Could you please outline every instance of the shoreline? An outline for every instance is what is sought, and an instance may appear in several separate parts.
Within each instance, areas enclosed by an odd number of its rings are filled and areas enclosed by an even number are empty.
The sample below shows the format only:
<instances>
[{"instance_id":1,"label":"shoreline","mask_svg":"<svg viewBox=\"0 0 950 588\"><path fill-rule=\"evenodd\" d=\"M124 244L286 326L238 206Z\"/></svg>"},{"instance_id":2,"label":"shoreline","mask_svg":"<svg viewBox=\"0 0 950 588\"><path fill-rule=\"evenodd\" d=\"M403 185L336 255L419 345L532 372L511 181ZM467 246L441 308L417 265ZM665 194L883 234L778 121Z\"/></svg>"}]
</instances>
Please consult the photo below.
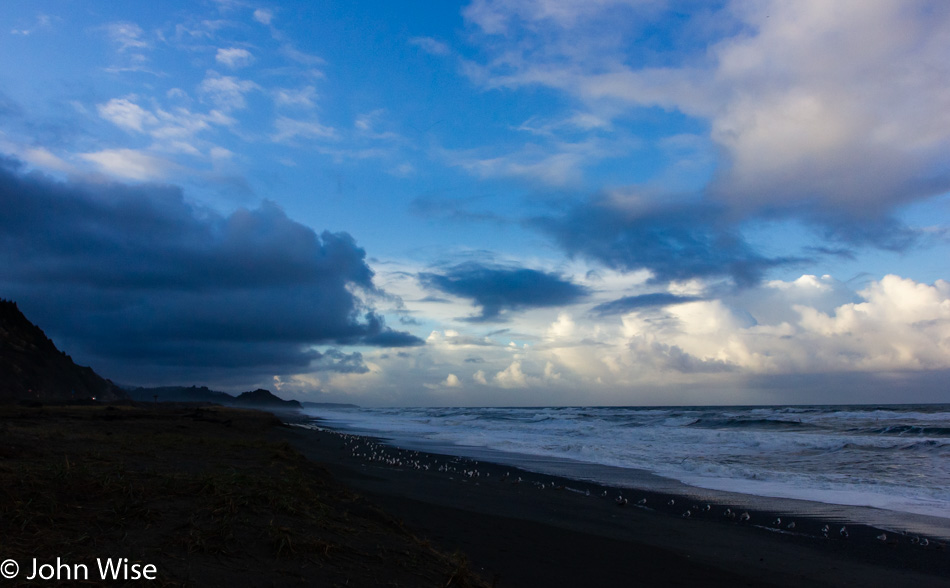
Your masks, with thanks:
<instances>
[{"instance_id":1,"label":"shoreline","mask_svg":"<svg viewBox=\"0 0 950 588\"><path fill-rule=\"evenodd\" d=\"M920 586L950 586L950 559L944 541L931 538L927 547L912 543L912 537L865 525L797 514L790 519L786 509L744 509L742 504L716 501L708 506L685 494L611 487L484 461L395 448L378 439L339 432L318 424L319 419L289 419L319 428L287 427L281 433L305 456L324 465L346 485L367 496L445 552L464 551L472 559L473 569L500 586L549 586L606 585L635 578L642 585L672 585L701 581L704 585L794 586L803 584L879 586L914 583ZM621 508L614 501L620 492L629 502ZM820 530L825 523L831 528L828 538L823 537ZM734 520L722 515L728 507L736 514ZM848 538L837 535L842 525L847 526ZM740 523L742 512L748 512L750 519ZM782 505L783 499L773 499L769 504ZM582 579L573 569L584 569ZM646 505L635 504L645 497Z\"/></svg>"},{"instance_id":2,"label":"shoreline","mask_svg":"<svg viewBox=\"0 0 950 588\"><path fill-rule=\"evenodd\" d=\"M352 427L345 416L338 421L335 414L325 416L305 412L297 418L303 423L309 417L329 429L372 437L392 446L429 453L459 456L614 488L633 488L683 496L699 501L738 504L747 509L786 513L797 517L818 518L850 525L865 525L900 535L925 537L950 543L950 511L945 500L932 499L927 492L910 484L910 492L903 492L902 480L896 481L898 492L886 489L891 483L886 473L882 479L872 478L854 484L809 485L807 478L804 485L771 481L769 470L761 479L753 469L749 477L727 478L707 477L667 467L664 474L639 468L598 463L604 456L587 457L555 456L536 453L518 453L478 446L478 436L474 445L455 445L450 441L441 442L418 437L403 430L404 422L397 420L393 434L380 430L379 424ZM661 451L660 469L691 457L691 448L685 445L673 453ZM855 456L874 464L876 457ZM889 456L881 456L881 464L888 464ZM937 473L942 474L945 469L934 463ZM909 471L908 476L917 479L917 471ZM476 427L481 435L486 432Z\"/></svg>"}]
</instances>

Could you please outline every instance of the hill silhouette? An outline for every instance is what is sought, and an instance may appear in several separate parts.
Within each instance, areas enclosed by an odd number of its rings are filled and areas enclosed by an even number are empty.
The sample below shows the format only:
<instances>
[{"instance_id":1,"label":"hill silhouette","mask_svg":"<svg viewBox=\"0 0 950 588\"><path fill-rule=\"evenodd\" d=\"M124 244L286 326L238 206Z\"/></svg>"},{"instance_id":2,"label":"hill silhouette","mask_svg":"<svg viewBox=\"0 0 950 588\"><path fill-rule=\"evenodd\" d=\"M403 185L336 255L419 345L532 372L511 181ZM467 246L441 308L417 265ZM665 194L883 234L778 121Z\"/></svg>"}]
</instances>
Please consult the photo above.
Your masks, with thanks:
<instances>
[{"instance_id":1,"label":"hill silhouette","mask_svg":"<svg viewBox=\"0 0 950 588\"><path fill-rule=\"evenodd\" d=\"M298 410L302 408L301 404L295 400L284 400L276 396L266 389L259 389L252 391L243 393L235 399L235 405L251 408L262 408L282 410Z\"/></svg>"},{"instance_id":2,"label":"hill silhouette","mask_svg":"<svg viewBox=\"0 0 950 588\"><path fill-rule=\"evenodd\" d=\"M301 410L302 404L295 400L283 400L264 388L242 393L236 397L228 393L211 390L204 386L199 387L167 386L150 388L142 387L126 389L133 400L145 402L159 401L164 402L193 402L208 403L247 408L259 408L269 410Z\"/></svg>"},{"instance_id":3,"label":"hill silhouette","mask_svg":"<svg viewBox=\"0 0 950 588\"><path fill-rule=\"evenodd\" d=\"M110 381L99 376L89 367L76 365L70 356L59 350L40 328L28 320L13 301L0 299L0 401L68 402L89 400L110 401L128 398L126 393Z\"/></svg>"}]
</instances>

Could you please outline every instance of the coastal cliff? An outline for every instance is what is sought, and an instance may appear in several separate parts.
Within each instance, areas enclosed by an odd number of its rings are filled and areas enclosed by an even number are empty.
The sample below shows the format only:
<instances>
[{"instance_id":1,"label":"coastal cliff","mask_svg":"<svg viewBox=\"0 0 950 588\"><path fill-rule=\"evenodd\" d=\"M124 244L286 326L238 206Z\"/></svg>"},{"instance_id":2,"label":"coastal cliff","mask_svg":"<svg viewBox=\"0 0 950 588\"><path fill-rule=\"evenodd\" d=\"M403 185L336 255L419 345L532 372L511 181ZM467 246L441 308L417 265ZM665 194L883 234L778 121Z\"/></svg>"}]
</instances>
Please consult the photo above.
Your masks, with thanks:
<instances>
[{"instance_id":1,"label":"coastal cliff","mask_svg":"<svg viewBox=\"0 0 950 588\"><path fill-rule=\"evenodd\" d=\"M28 320L13 301L0 299L0 402L19 401L52 402L64 402L90 400L111 401L127 398L126 393L110 381L99 376L89 367L76 365L68 354L59 350L40 328Z\"/></svg>"}]
</instances>

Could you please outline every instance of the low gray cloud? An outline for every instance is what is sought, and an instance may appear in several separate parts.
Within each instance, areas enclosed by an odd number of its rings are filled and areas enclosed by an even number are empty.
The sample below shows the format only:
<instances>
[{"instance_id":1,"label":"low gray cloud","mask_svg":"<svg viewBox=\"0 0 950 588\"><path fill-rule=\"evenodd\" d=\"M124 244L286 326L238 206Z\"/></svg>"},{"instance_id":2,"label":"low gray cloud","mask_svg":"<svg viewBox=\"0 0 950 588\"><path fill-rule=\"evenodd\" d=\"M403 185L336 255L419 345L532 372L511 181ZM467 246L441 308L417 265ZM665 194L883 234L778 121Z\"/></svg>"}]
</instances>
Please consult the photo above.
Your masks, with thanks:
<instances>
[{"instance_id":1,"label":"low gray cloud","mask_svg":"<svg viewBox=\"0 0 950 588\"><path fill-rule=\"evenodd\" d=\"M421 272L418 277L423 286L462 298L470 299L481 308L481 314L468 320L475 322L487 322L500 320L503 312L564 305L578 302L588 295L587 289L555 274L527 268L487 265L467 261L449 268L440 273Z\"/></svg>"},{"instance_id":2,"label":"low gray cloud","mask_svg":"<svg viewBox=\"0 0 950 588\"><path fill-rule=\"evenodd\" d=\"M362 357L313 350L312 345L350 345L401 346L423 344L416 336L390 329L357 293L377 293L364 251L348 233L319 233L288 218L276 204L265 202L255 209L240 209L227 216L190 204L177 186L61 182L35 172L23 173L16 161L0 159L0 253L0 293L18 303L59 345L113 379L145 384L139 378L154 380L227 372L260 377L309 368L352 372L362 370Z\"/></svg>"}]
</instances>

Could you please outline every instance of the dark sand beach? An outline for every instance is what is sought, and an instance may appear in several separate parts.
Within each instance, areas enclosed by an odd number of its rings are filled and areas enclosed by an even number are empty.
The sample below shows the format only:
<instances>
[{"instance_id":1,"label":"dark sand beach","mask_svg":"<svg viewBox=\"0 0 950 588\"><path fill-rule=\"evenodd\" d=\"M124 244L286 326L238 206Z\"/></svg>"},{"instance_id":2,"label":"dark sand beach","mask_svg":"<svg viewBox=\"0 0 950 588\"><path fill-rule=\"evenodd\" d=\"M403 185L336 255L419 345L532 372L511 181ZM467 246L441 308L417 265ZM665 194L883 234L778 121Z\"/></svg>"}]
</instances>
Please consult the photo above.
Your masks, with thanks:
<instances>
[{"instance_id":1,"label":"dark sand beach","mask_svg":"<svg viewBox=\"0 0 950 588\"><path fill-rule=\"evenodd\" d=\"M152 406L0 407L3 444L0 448L0 556L19 562L22 574L5 585L97 585L95 558L128 558L129 564L156 565L157 579L108 582L114 585L196 586L492 586L504 587L678 586L950 586L950 554L938 540L923 548L902 536L876 541L878 530L849 525L849 538L838 537L835 522L829 539L817 533L824 521L798 519L795 534L767 529L775 513L751 511L748 523L722 517L724 505L686 505L681 497L623 489L630 502L622 508L613 502L618 491L489 464L385 448L368 439L283 424L271 414L244 410L169 404ZM76 578L24 582L33 560L89 565L91 576L78 584ZM681 514L692 506L700 507L687 519ZM645 508L633 504L645 496Z\"/></svg>"},{"instance_id":2,"label":"dark sand beach","mask_svg":"<svg viewBox=\"0 0 950 588\"><path fill-rule=\"evenodd\" d=\"M0 405L0 554L1 585L70 586L111 585L164 586L488 586L471 573L462 556L438 551L376 505L338 482L323 466L304 458L285 441L285 428L271 413L195 405L25 406ZM100 559L125 560L131 573L104 582L98 568ZM46 565L47 576L28 581L35 564ZM134 578L133 565L140 572L154 565L154 579Z\"/></svg>"},{"instance_id":3,"label":"dark sand beach","mask_svg":"<svg viewBox=\"0 0 950 588\"><path fill-rule=\"evenodd\" d=\"M295 447L311 459L323 463L340 480L405 522L416 534L448 552L460 550L467 554L474 570L498 587L657 586L950 586L950 555L943 544L933 540L925 549L912 542L912 537L890 535L886 541L877 540L882 530L847 523L848 538L840 537L841 521L797 517L795 529L778 532L773 523L785 513L741 510L741 505L731 505L737 515L749 511L749 522L723 517L727 504L710 505L710 511L682 496L612 488L526 472L505 466L381 447L373 440L297 428L285 431ZM614 500L621 491L629 502L619 507ZM819 530L827 523L832 531L826 539ZM360 455L378 453L376 460ZM682 514L696 506L687 519ZM646 505L635 505L644 497Z\"/></svg>"}]
</instances>

